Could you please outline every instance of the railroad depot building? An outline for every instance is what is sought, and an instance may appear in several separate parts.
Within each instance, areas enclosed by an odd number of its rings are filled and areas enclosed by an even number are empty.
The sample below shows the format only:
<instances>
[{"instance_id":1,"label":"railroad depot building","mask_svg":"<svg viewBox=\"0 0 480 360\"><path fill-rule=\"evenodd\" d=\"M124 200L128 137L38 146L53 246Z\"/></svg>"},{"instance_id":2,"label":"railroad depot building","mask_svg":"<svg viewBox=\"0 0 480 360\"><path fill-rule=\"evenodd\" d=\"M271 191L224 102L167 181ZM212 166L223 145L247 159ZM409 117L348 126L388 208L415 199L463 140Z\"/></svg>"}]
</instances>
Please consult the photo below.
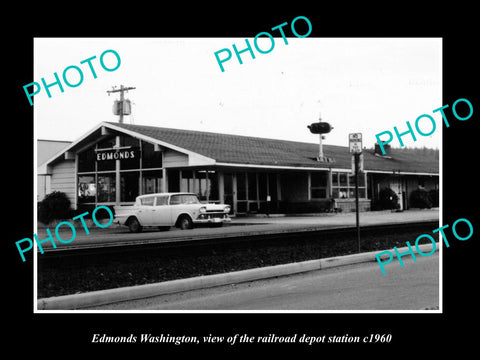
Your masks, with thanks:
<instances>
[{"instance_id":1,"label":"railroad depot building","mask_svg":"<svg viewBox=\"0 0 480 360\"><path fill-rule=\"evenodd\" d=\"M102 122L38 167L38 177L47 177L50 188L46 192L61 191L66 193L75 209L90 209L99 205L123 205L132 204L138 195L151 193L184 191L197 193L202 201L227 203L231 205L233 214L260 213L265 211L268 195L270 211L287 213L298 212L321 212L336 208L346 212L355 211L355 178L352 172L352 157L347 146L323 145L323 153L330 161L317 161L319 144L147 126L110 122ZM363 149L364 172L359 175L359 206L362 211L372 210L382 188L389 187L398 194L400 209L409 209L409 194L418 188L439 189L439 163L438 152L417 150L389 149L385 157L378 149Z\"/></svg>"}]
</instances>

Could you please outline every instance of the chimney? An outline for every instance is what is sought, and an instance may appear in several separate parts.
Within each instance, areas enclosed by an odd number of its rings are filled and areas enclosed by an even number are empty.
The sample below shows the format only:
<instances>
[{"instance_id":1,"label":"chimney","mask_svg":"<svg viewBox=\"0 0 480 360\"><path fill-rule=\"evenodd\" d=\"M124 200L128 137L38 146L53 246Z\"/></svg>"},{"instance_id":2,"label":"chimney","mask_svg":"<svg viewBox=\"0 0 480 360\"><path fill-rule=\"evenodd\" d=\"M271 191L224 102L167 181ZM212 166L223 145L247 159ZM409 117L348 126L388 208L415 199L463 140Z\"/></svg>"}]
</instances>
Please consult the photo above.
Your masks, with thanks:
<instances>
[{"instance_id":1,"label":"chimney","mask_svg":"<svg viewBox=\"0 0 480 360\"><path fill-rule=\"evenodd\" d=\"M381 149L378 143L375 143L374 150L375 155L380 156L390 156L390 152L391 148L390 144L387 144L383 145L384 150L385 152L385 154L383 154Z\"/></svg>"}]
</instances>

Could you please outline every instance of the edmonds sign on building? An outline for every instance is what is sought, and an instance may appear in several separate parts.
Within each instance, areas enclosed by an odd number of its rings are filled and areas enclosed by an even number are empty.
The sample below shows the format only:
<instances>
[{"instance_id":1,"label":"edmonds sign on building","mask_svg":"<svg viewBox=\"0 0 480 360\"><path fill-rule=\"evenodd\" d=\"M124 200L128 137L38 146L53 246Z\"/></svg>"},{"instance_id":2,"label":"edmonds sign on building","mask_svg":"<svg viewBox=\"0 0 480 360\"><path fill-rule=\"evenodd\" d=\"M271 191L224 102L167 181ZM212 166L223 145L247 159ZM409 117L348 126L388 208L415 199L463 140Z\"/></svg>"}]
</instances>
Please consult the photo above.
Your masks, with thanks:
<instances>
[{"instance_id":1,"label":"edmonds sign on building","mask_svg":"<svg viewBox=\"0 0 480 360\"><path fill-rule=\"evenodd\" d=\"M351 156L348 146L323 145L324 156L330 161L318 161L318 144L184 130L109 122L102 122L39 166L38 176L49 178L47 193L54 190L65 192L71 200L73 208L88 210L100 205L111 205L132 204L137 195L158 192L187 191L197 193L203 201L227 203L231 205L233 214L263 212L266 206L267 196L270 201L271 211L285 212L326 211L333 207L347 211L355 211L355 193L354 176L351 172ZM359 177L359 208L363 211L370 210L378 200L380 190L388 187L398 194L400 209L409 209L409 194L420 187L429 190L439 188L439 166L438 151L390 149L383 155L377 145L375 149L363 149L363 162L364 170Z\"/></svg>"},{"instance_id":2,"label":"edmonds sign on building","mask_svg":"<svg viewBox=\"0 0 480 360\"><path fill-rule=\"evenodd\" d=\"M97 150L96 159L97 161L112 160L131 159L135 158L136 155L134 150L120 151L120 149L116 149L108 150L99 149Z\"/></svg>"}]
</instances>

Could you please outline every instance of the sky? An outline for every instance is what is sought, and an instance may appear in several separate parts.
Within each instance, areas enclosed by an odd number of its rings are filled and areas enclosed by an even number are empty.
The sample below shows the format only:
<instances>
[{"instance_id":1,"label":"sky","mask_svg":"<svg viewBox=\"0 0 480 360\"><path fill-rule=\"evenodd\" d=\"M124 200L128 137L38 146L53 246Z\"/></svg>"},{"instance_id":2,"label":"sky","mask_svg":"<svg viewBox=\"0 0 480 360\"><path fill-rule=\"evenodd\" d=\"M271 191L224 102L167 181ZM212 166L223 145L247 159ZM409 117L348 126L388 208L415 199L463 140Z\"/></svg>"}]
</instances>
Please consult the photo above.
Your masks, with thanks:
<instances>
[{"instance_id":1,"label":"sky","mask_svg":"<svg viewBox=\"0 0 480 360\"><path fill-rule=\"evenodd\" d=\"M68 87L62 81L64 93L56 85L50 88L52 97L48 98L44 88L34 98L35 137L41 139L74 141L103 121L119 121L112 111L113 101L119 98L119 93L108 95L113 86L136 87L124 95L133 103L132 115L124 117L125 123L318 143L318 135L312 135L306 126L321 119L334 127L325 137L324 144L348 146L348 134L360 131L363 135L363 146L371 149L376 141L375 134L398 127L399 131L407 131L407 120L414 126L416 118L423 114L430 114L437 121L437 130L429 137L417 136L416 142L409 136L402 137L406 146L439 148L441 144L441 115L431 111L442 106L442 38L288 38L288 46L279 36L272 51L266 54L258 53L252 43L255 59L247 52L242 54L243 65L238 63L232 48L233 43L240 50L246 47L245 38L35 38L34 43L34 81L40 83L43 77L47 84L54 82L54 71L62 80L62 73L67 66L74 65L82 69L84 79L78 87ZM116 71L104 71L99 62L100 54L109 49L116 50L122 62ZM233 54L231 59L223 64L225 71L221 71L213 53L228 47ZM88 65L79 62L96 55L92 63L98 76L94 79ZM116 65L115 57L109 52L104 58L107 68ZM271 46L269 38L260 38L259 47L266 50ZM79 82L75 70L69 70L68 78L72 83ZM426 133L430 125L425 123L422 127ZM392 141L392 147L399 147L398 141Z\"/></svg>"}]
</instances>

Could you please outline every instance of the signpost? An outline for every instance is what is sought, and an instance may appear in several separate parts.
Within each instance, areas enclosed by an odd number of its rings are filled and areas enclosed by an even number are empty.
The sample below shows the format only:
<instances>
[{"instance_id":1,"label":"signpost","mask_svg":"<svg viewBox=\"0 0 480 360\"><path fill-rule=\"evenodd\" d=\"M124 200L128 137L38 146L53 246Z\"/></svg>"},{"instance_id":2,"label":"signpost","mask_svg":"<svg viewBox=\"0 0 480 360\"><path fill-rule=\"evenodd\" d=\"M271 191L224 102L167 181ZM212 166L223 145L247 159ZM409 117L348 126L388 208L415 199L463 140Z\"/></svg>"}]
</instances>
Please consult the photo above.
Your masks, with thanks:
<instances>
[{"instance_id":1,"label":"signpost","mask_svg":"<svg viewBox=\"0 0 480 360\"><path fill-rule=\"evenodd\" d=\"M349 136L349 148L353 158L354 162L355 186L355 193L356 215L357 241L358 245L358 252L361 253L360 246L360 236L359 213L359 206L358 177L360 158L362 154L362 133L350 133Z\"/></svg>"}]
</instances>

